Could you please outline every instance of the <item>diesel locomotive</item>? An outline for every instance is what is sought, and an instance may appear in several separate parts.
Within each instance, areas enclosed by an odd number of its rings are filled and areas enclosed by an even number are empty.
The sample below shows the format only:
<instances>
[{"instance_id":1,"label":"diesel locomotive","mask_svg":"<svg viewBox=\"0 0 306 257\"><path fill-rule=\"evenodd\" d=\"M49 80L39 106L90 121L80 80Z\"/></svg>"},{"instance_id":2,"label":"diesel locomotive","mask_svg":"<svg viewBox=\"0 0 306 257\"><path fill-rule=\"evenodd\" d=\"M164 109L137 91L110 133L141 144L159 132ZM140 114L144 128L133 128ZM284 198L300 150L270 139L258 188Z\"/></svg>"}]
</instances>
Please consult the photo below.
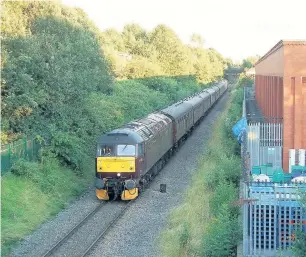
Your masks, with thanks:
<instances>
[{"instance_id":1,"label":"diesel locomotive","mask_svg":"<svg viewBox=\"0 0 306 257\"><path fill-rule=\"evenodd\" d=\"M172 154L178 149L181 144L210 109L228 88L227 81L223 80L216 85L156 112L152 113L141 119L131 122L100 137L97 142L96 163L96 177L95 185L97 198L103 200L117 199L119 197L123 200L132 200L136 198L142 190L149 182L163 167Z\"/></svg>"}]
</instances>

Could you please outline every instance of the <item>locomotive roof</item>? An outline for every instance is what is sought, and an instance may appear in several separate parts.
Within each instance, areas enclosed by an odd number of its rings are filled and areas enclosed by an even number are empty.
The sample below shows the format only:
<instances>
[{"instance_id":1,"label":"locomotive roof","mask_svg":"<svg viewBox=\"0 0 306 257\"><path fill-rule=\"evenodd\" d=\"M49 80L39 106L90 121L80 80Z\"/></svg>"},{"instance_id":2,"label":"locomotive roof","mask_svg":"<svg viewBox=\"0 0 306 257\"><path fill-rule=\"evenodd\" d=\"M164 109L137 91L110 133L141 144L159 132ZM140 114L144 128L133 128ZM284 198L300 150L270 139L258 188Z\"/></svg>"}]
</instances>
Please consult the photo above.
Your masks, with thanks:
<instances>
[{"instance_id":1,"label":"locomotive roof","mask_svg":"<svg viewBox=\"0 0 306 257\"><path fill-rule=\"evenodd\" d=\"M116 144L116 142L123 144L135 144L140 143L152 137L156 134L161 130L167 127L168 124L171 123L171 119L163 114L161 113L151 113L147 117L134 121L128 123L121 128L120 129L116 129L104 135L99 138L99 143L112 144Z\"/></svg>"},{"instance_id":2,"label":"locomotive roof","mask_svg":"<svg viewBox=\"0 0 306 257\"><path fill-rule=\"evenodd\" d=\"M164 115L164 114L156 112L156 113L149 114L148 116L139 120L131 122L125 125L125 127L128 127L132 129L138 134L145 140L149 139L160 131L167 127L168 124L171 123L171 119Z\"/></svg>"},{"instance_id":3,"label":"locomotive roof","mask_svg":"<svg viewBox=\"0 0 306 257\"><path fill-rule=\"evenodd\" d=\"M143 140L139 134L132 130L127 128L119 128L121 129L116 129L110 132L105 134L100 137L99 138L98 142L102 144L117 144L115 143L124 144L135 144L143 142Z\"/></svg>"}]
</instances>

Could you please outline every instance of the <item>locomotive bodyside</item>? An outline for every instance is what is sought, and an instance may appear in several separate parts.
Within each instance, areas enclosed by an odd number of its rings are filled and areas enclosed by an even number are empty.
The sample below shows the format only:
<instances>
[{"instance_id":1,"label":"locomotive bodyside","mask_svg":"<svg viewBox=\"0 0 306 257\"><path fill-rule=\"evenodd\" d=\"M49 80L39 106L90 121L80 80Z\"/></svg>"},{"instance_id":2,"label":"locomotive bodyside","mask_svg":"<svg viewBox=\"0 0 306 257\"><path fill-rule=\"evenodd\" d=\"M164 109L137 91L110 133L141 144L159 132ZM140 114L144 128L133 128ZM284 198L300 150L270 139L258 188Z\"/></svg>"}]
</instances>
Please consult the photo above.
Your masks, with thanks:
<instances>
[{"instance_id":1,"label":"locomotive bodyside","mask_svg":"<svg viewBox=\"0 0 306 257\"><path fill-rule=\"evenodd\" d=\"M157 171L154 166L165 154L173 146L172 133L172 123L171 119L164 115L159 113L153 113L140 120L126 124L123 129L115 130L101 137L99 141L96 160L96 194L99 199L110 200L110 195L116 198L120 195L122 200L130 200L135 199L138 195L138 189L140 184L146 182L148 176L152 176L151 172Z\"/></svg>"},{"instance_id":2,"label":"locomotive bodyside","mask_svg":"<svg viewBox=\"0 0 306 257\"><path fill-rule=\"evenodd\" d=\"M144 144L145 158L146 168L144 173L147 173L162 156L172 147L173 143L173 138L172 134L173 126L172 122L170 118L160 113L156 113L154 114L150 114L147 118L137 121L146 125L151 132L151 134L149 138L145 140ZM142 133L143 131L139 129L138 133Z\"/></svg>"}]
</instances>

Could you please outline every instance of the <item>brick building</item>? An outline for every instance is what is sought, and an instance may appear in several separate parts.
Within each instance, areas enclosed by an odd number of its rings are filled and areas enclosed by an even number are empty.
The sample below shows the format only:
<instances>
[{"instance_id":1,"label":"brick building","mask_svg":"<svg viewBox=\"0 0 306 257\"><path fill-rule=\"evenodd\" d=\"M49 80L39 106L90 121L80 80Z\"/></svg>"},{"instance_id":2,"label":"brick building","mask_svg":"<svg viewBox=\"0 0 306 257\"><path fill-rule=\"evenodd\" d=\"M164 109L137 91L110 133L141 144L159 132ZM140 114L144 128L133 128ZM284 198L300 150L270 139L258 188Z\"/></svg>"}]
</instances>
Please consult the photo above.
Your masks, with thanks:
<instances>
[{"instance_id":1,"label":"brick building","mask_svg":"<svg viewBox=\"0 0 306 257\"><path fill-rule=\"evenodd\" d=\"M255 94L257 102L264 116L274 118L283 118L283 169L288 172L289 158L289 149L306 149L306 41L297 40L295 41L287 41L281 40L256 63L255 68L256 75L255 80Z\"/></svg>"}]
</instances>

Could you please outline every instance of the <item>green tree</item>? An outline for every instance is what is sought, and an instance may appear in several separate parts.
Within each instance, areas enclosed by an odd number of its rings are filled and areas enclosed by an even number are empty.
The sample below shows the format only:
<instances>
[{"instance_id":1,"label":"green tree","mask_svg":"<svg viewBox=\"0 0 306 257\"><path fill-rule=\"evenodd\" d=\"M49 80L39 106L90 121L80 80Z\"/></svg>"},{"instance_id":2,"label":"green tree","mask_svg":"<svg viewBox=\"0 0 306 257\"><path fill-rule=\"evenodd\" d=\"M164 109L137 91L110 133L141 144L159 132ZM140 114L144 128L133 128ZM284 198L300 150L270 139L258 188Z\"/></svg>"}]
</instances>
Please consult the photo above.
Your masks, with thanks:
<instances>
[{"instance_id":1,"label":"green tree","mask_svg":"<svg viewBox=\"0 0 306 257\"><path fill-rule=\"evenodd\" d=\"M150 35L150 40L157 52L157 59L161 66L164 72L168 75L179 75L188 74L189 69L188 65L188 53L186 49L183 45L181 41L178 37L173 30L164 25L158 25L152 32Z\"/></svg>"},{"instance_id":2,"label":"green tree","mask_svg":"<svg viewBox=\"0 0 306 257\"><path fill-rule=\"evenodd\" d=\"M123 76L128 79L139 78L143 78L161 75L162 71L160 67L156 64L151 62L146 58L138 56L135 56L131 61L127 63L125 67L123 72Z\"/></svg>"},{"instance_id":3,"label":"green tree","mask_svg":"<svg viewBox=\"0 0 306 257\"><path fill-rule=\"evenodd\" d=\"M194 33L193 33L190 40L192 44L193 44L197 47L202 47L204 46L204 42L205 42L201 35Z\"/></svg>"},{"instance_id":4,"label":"green tree","mask_svg":"<svg viewBox=\"0 0 306 257\"><path fill-rule=\"evenodd\" d=\"M149 43L149 39L146 31L137 24L127 24L129 25L125 25L122 33L122 37L123 39L128 52L134 55L138 55L146 57L150 57L150 56L154 50L150 45Z\"/></svg>"},{"instance_id":5,"label":"green tree","mask_svg":"<svg viewBox=\"0 0 306 257\"><path fill-rule=\"evenodd\" d=\"M125 43L121 35L121 33L114 29L109 29L105 31L101 33L100 32L99 39L100 43L105 46L112 46L113 49L117 51L124 52L125 52L126 48L125 47Z\"/></svg>"},{"instance_id":6,"label":"green tree","mask_svg":"<svg viewBox=\"0 0 306 257\"><path fill-rule=\"evenodd\" d=\"M255 66L255 63L259 60L259 56L250 56L245 59L243 59L242 63L242 67L246 69L249 69Z\"/></svg>"},{"instance_id":7,"label":"green tree","mask_svg":"<svg viewBox=\"0 0 306 257\"><path fill-rule=\"evenodd\" d=\"M306 232L302 230L302 226L301 228L300 226L299 231L297 231L296 238L297 238L294 244L293 243L293 248L294 256L299 257L305 257L306 249ZM304 209L304 213L305 215L306 203L306 193L304 193L302 197L302 202Z\"/></svg>"},{"instance_id":8,"label":"green tree","mask_svg":"<svg viewBox=\"0 0 306 257\"><path fill-rule=\"evenodd\" d=\"M226 58L225 61L226 65L226 69L229 69L234 66L233 60L229 58Z\"/></svg>"},{"instance_id":9,"label":"green tree","mask_svg":"<svg viewBox=\"0 0 306 257\"><path fill-rule=\"evenodd\" d=\"M2 131L8 135L23 134L29 136L39 135L45 138L48 143L54 142L57 137L73 142L79 140L78 144L73 144L76 148L70 151L72 155L76 154L78 145L83 145L88 141L92 141L93 132L91 128L96 121L87 119L87 111L83 106L84 99L92 92L100 92L109 95L112 91L113 78L110 73L108 64L102 53L95 33L95 29L79 9L70 9L49 1L46 5L39 2L5 2L4 7L6 11L6 16L2 17L4 36L2 43L2 55L5 61L2 67ZM67 164L77 158L54 149ZM20 24L20 26L12 27L6 26L11 18L17 19L10 24ZM16 16L10 16L11 12L20 14ZM76 160L75 167L80 167ZM59 130L65 134L58 135Z\"/></svg>"}]
</instances>

